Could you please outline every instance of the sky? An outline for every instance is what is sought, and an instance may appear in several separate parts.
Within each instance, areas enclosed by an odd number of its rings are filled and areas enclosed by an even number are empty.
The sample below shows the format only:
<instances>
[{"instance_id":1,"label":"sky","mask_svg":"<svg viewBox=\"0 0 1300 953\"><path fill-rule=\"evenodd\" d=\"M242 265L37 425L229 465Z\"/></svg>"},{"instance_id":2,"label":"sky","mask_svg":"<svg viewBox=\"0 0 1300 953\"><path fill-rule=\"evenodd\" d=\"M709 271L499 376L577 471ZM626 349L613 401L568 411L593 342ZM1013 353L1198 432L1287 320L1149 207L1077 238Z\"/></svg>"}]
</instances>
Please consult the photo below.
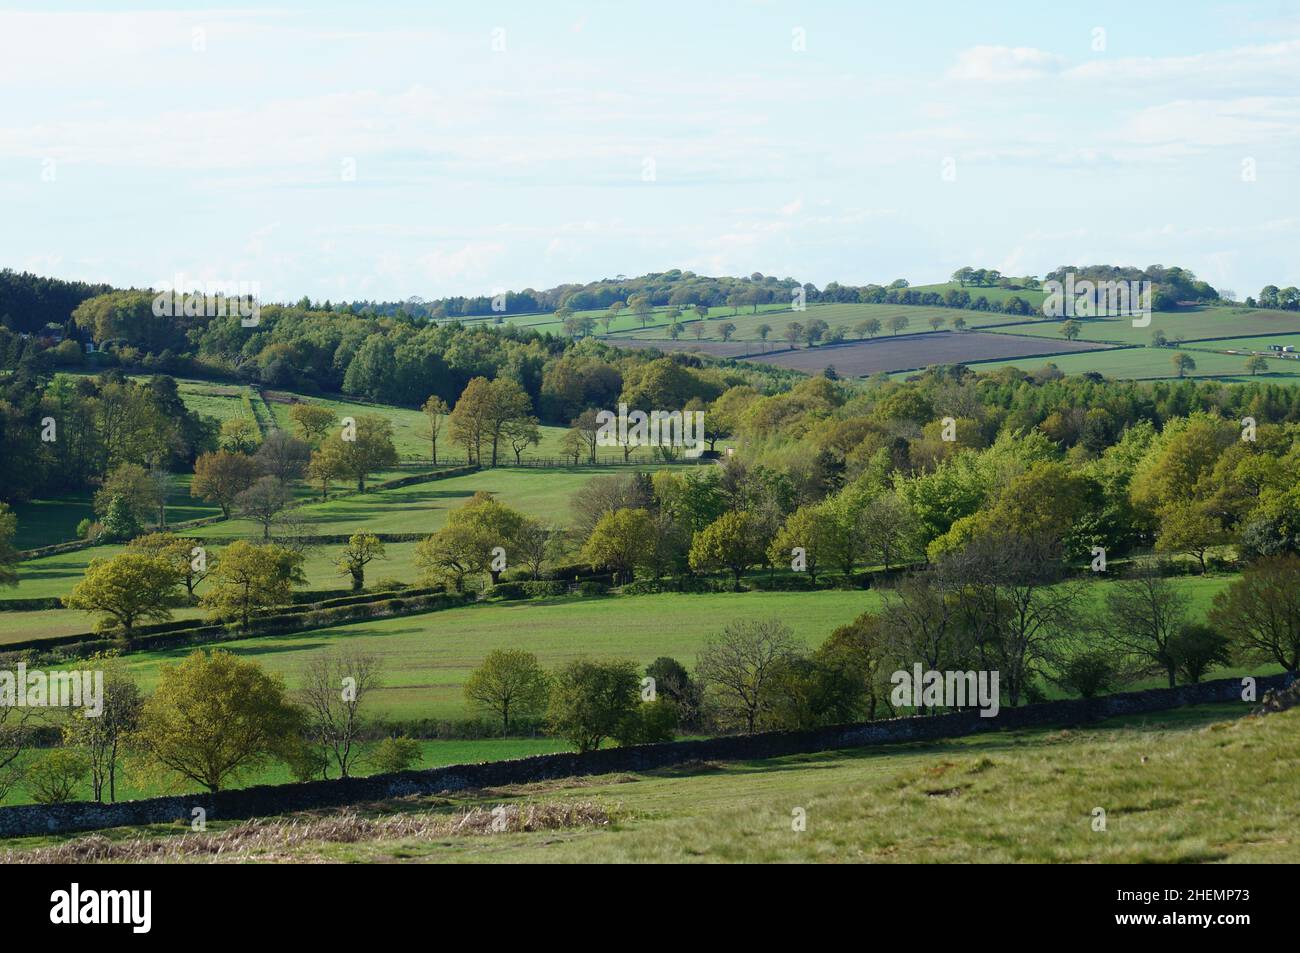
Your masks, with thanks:
<instances>
[{"instance_id":1,"label":"sky","mask_svg":"<svg viewBox=\"0 0 1300 953\"><path fill-rule=\"evenodd\" d=\"M704 274L773 274L818 284L942 280L963 264L1033 275L1067 264L1180 265L1242 298L1266 284L1300 285L1300 2L766 2L755 0L340 3L261 7L56 1L0 6L0 267L136 287L209 281L258 286L264 301L422 298L487 293L680 268Z\"/></svg>"}]
</instances>

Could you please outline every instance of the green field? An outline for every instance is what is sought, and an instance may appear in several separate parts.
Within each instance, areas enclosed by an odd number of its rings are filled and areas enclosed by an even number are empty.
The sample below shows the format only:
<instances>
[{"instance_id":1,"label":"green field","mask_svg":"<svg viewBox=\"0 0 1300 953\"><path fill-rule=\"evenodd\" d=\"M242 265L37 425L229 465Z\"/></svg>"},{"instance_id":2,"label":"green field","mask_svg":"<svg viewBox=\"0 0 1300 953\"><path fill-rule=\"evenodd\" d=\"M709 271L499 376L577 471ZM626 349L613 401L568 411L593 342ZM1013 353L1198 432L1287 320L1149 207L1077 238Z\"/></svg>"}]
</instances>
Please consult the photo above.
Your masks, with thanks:
<instances>
[{"instance_id":1,"label":"green field","mask_svg":"<svg viewBox=\"0 0 1300 953\"><path fill-rule=\"evenodd\" d=\"M956 281L940 283L910 286L909 290L923 293L936 292L942 295L951 290L966 291L973 300L983 296L991 303L996 301L1005 303L1011 297L1018 297L1034 306L1039 306L1046 297L1046 292L1041 290L1015 289L1005 289L998 287L977 286L969 284L962 286Z\"/></svg>"},{"instance_id":2,"label":"green field","mask_svg":"<svg viewBox=\"0 0 1300 953\"><path fill-rule=\"evenodd\" d=\"M1267 356L1272 356L1269 346L1275 344L1284 346L1289 345L1298 349L1289 357L1283 358L1279 357L1278 360L1295 360L1300 358L1300 333L1289 334L1281 333L1262 336L1256 336L1233 338L1221 338L1195 342L1182 345L1187 350L1235 351L1249 353L1261 353Z\"/></svg>"},{"instance_id":3,"label":"green field","mask_svg":"<svg viewBox=\"0 0 1300 953\"><path fill-rule=\"evenodd\" d=\"M1080 340L1131 344L1151 344L1154 332L1161 331L1169 342L1240 337L1246 335L1268 335L1300 332L1300 312L1215 306L1153 313L1149 325L1142 327L1133 327L1133 318L1074 319L1081 325ZM1065 321L1039 321L1032 324L1007 330L1013 333L1058 338ZM1265 346L1272 338L1260 340Z\"/></svg>"},{"instance_id":4,"label":"green field","mask_svg":"<svg viewBox=\"0 0 1300 953\"><path fill-rule=\"evenodd\" d=\"M445 611L223 643L222 648L256 659L270 671L283 673L292 687L307 660L320 652L346 647L374 652L383 658L388 681L375 695L372 713L396 719L465 717L462 686L469 672L494 648L517 648L534 652L545 667L554 667L581 656L629 658L644 666L660 655L673 656L691 669L705 640L733 620L775 617L789 624L798 638L813 647L825 640L834 628L881 604L878 590L811 592L668 594L477 605ZM1230 576L1178 577L1177 584L1189 595L1194 614L1202 617L1215 593L1232 581ZM125 661L145 691L152 691L160 662L181 658L189 649L130 654ZM1092 589L1093 605L1100 605L1104 583Z\"/></svg>"},{"instance_id":5,"label":"green field","mask_svg":"<svg viewBox=\"0 0 1300 953\"><path fill-rule=\"evenodd\" d=\"M292 687L307 660L322 652L345 647L373 652L383 657L386 685L374 695L372 715L401 719L466 717L461 687L469 672L494 648L521 648L534 652L547 668L583 655L630 658L644 666L660 655L672 655L691 667L703 641L735 618L775 616L787 621L809 645L820 643L835 626L846 623L878 602L876 595L864 592L696 594L672 594L475 606L312 631L224 643L221 647L258 661L269 671L283 673ZM153 691L159 662L181 658L188 650L131 654L125 661L146 692Z\"/></svg>"},{"instance_id":6,"label":"green field","mask_svg":"<svg viewBox=\"0 0 1300 953\"><path fill-rule=\"evenodd\" d=\"M505 318L504 324L563 336L563 323L551 313ZM643 329L639 318L628 309L624 309L616 319L610 323L609 334L619 334ZM671 309L662 305L653 309L645 325L644 329L665 328L671 323L668 318ZM608 312L600 309L574 311L574 318L590 317L598 322L594 334L605 335L605 327L599 320ZM762 304L758 306L759 314L789 311L790 303L785 301ZM731 320L733 308L726 306L710 307L709 320ZM679 320L682 324L696 319L691 306L681 306ZM738 314L744 315L752 312L754 306L746 305L738 309Z\"/></svg>"},{"instance_id":7,"label":"green field","mask_svg":"<svg viewBox=\"0 0 1300 953\"><path fill-rule=\"evenodd\" d=\"M92 495L88 493L51 499L19 502L11 506L19 521L14 543L19 550L33 549L77 540L76 527L82 519L94 519ZM167 504L167 518L171 523L219 515L220 508L190 496L189 489L192 474L173 474ZM0 598L5 597L0 589Z\"/></svg>"},{"instance_id":8,"label":"green field","mask_svg":"<svg viewBox=\"0 0 1300 953\"><path fill-rule=\"evenodd\" d=\"M1276 360L1270 362L1270 371L1251 376L1245 368L1246 356L1221 354L1185 347L1180 349L1140 347L1047 357L1034 357L971 363L966 366L981 373L1007 366L1014 366L1028 372L1035 372L1050 363L1066 374L1073 375L1094 371L1113 378L1146 380L1169 379L1177 376L1172 363L1175 355L1181 352L1189 353L1197 364L1196 369L1185 376L1192 378L1213 378L1234 382L1254 381L1291 384L1300 383L1300 362ZM911 376L905 373L895 377Z\"/></svg>"},{"instance_id":9,"label":"green field","mask_svg":"<svg viewBox=\"0 0 1300 953\"><path fill-rule=\"evenodd\" d=\"M0 646L28 640L85 634L93 632L97 618L94 614L68 609L54 609L35 611L0 611ZM187 619L198 618L203 614L201 609L193 606L173 610L175 619Z\"/></svg>"},{"instance_id":10,"label":"green field","mask_svg":"<svg viewBox=\"0 0 1300 953\"><path fill-rule=\"evenodd\" d=\"M0 600L57 597L65 596L82 577L91 560L110 558L126 550L126 545L111 544L27 561L18 565L19 582L17 587L0 589ZM347 588L347 577L338 574L335 564L343 548L343 544L323 544L308 548L304 565L308 589ZM386 545L386 558L371 563L368 580L391 578L412 584L417 575L414 565L415 542L391 542ZM6 615L0 612L0 635L4 632ZM217 541L222 545L230 540L222 538ZM201 583L197 591L201 594L203 590Z\"/></svg>"},{"instance_id":11,"label":"green field","mask_svg":"<svg viewBox=\"0 0 1300 953\"><path fill-rule=\"evenodd\" d=\"M448 513L480 491L494 493L502 502L539 519L568 522L570 497L579 488L598 475L626 472L605 467L554 468L502 467L456 477L303 505L296 513L316 525L320 534L352 533L359 531L394 533L433 533L445 523ZM204 538L219 539L260 535L260 527L248 520L234 519L199 528L194 534Z\"/></svg>"},{"instance_id":12,"label":"green field","mask_svg":"<svg viewBox=\"0 0 1300 953\"><path fill-rule=\"evenodd\" d=\"M178 381L178 390L187 408L203 416L213 417L223 422L234 417L248 416L247 411L240 394L252 392L246 385L219 385L193 381Z\"/></svg>"},{"instance_id":13,"label":"green field","mask_svg":"<svg viewBox=\"0 0 1300 953\"><path fill-rule=\"evenodd\" d=\"M357 532L430 534L445 525L448 513L479 491L492 492L508 504L533 517L563 525L570 519L570 499L581 486L598 476L621 472L603 466L560 469L522 467L487 470L464 476L302 505L297 512L314 524L316 535L337 535ZM109 558L125 550L123 545L105 545L27 561L19 565L19 585L0 590L0 600L68 596L93 558ZM94 616L74 610L0 612L0 644L92 631ZM386 545L386 558L370 564L367 584L389 579L414 585L421 575L413 560L418 542L394 542ZM304 562L308 590L346 589L349 580L338 572L336 565L343 543L311 546ZM260 538L261 527L248 520L232 519L187 531L187 535L206 540L219 547L237 538ZM198 610L177 610L176 619L197 616Z\"/></svg>"},{"instance_id":14,"label":"green field","mask_svg":"<svg viewBox=\"0 0 1300 953\"><path fill-rule=\"evenodd\" d=\"M1017 316L950 308L876 304L810 304L804 312L785 311L774 314L728 316L720 320L692 321L682 323L681 341L691 342L696 340L692 325L700 324L707 330L701 341L722 341L720 326L729 321L737 326L731 339L737 341L760 341L758 328L766 323L771 329L767 341L774 346L786 346L782 336L789 324L796 322L806 326L813 319L823 319L830 328L844 327L850 339L856 339L855 325L868 318L876 318L882 323L882 330L876 337L890 337L889 321L896 316L907 317L909 323L904 333L927 333L933 330L928 323L932 317L942 319L940 330L951 330L950 321L959 315L964 318L969 329L1026 320ZM619 336L631 340L668 340L665 327L656 327Z\"/></svg>"},{"instance_id":15,"label":"green field","mask_svg":"<svg viewBox=\"0 0 1300 953\"><path fill-rule=\"evenodd\" d=\"M356 417L362 414L380 415L393 423L394 443L402 460L429 461L432 449L428 435L428 421L424 414L417 410L386 405L374 405L340 399L303 398L309 402L330 408L340 419L347 416ZM541 442L536 446L531 446L520 455L524 461L543 459L555 460L564 456L561 445L568 428L555 426L541 426L540 430ZM275 398L281 392L267 392L268 402L280 428L292 431L290 415L292 403ZM465 447L452 444L445 425L439 441L439 460L465 461ZM633 461L647 462L651 460L653 448L637 447L629 458ZM622 450L602 451L597 456L603 462L622 462ZM500 463L514 462L511 446L503 442L498 450ZM491 450L486 447L485 458Z\"/></svg>"}]
</instances>

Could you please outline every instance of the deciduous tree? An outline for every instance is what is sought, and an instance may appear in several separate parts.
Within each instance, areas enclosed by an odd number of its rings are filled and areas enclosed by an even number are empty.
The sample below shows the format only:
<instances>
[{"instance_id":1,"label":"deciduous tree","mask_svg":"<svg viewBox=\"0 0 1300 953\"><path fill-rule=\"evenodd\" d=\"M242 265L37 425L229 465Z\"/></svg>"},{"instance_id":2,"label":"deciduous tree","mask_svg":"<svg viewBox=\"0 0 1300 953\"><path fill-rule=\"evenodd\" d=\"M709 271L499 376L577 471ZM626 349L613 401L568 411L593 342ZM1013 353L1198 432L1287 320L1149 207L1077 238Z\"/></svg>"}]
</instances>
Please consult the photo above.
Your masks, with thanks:
<instances>
[{"instance_id":1,"label":"deciduous tree","mask_svg":"<svg viewBox=\"0 0 1300 953\"><path fill-rule=\"evenodd\" d=\"M157 687L143 705L135 737L151 762L166 771L215 793L240 776L273 759L287 760L294 748L300 746L304 714L290 702L282 677L265 673L257 664L221 650L195 650L180 663L161 665Z\"/></svg>"},{"instance_id":2,"label":"deciduous tree","mask_svg":"<svg viewBox=\"0 0 1300 953\"><path fill-rule=\"evenodd\" d=\"M181 580L176 564L165 557L128 550L113 557L92 559L82 579L64 599L66 607L101 614L96 629L106 631L120 626L125 637L130 638L137 623L144 620L165 621L171 618L171 604Z\"/></svg>"},{"instance_id":3,"label":"deciduous tree","mask_svg":"<svg viewBox=\"0 0 1300 953\"><path fill-rule=\"evenodd\" d=\"M549 680L533 653L511 649L498 649L490 652L466 680L463 691L470 706L499 718L503 736L509 733L512 718L540 716L546 707L549 689Z\"/></svg>"}]
</instances>

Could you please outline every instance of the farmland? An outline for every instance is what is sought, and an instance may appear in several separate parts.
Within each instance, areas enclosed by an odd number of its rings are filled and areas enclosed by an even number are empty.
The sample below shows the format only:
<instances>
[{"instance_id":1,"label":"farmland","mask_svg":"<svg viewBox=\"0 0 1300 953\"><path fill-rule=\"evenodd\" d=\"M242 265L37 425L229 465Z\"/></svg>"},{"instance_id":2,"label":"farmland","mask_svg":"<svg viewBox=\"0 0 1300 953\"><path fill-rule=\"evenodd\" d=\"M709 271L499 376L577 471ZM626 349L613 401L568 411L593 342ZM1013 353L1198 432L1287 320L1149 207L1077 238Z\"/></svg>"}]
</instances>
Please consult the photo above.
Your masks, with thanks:
<instances>
[{"instance_id":1,"label":"farmland","mask_svg":"<svg viewBox=\"0 0 1300 953\"><path fill-rule=\"evenodd\" d=\"M879 590L829 590L817 592L769 592L645 595L477 605L432 613L224 643L224 649L259 660L269 671L281 673L293 687L310 658L344 646L372 652L382 659L387 683L374 695L374 715L395 719L466 717L462 688L468 673L494 648L519 648L535 653L544 666L553 667L581 656L628 658L643 666L659 656L668 655L690 664L706 640L735 619L779 618L791 626L797 639L811 647L821 643L834 628L880 606ZM1229 576L1181 577L1176 581L1197 616L1204 616L1214 595L1232 581ZM179 659L188 649L129 654L125 662L146 690L152 690L160 663ZM1097 582L1089 591L1089 605L1099 608L1106 583Z\"/></svg>"},{"instance_id":2,"label":"farmland","mask_svg":"<svg viewBox=\"0 0 1300 953\"><path fill-rule=\"evenodd\" d=\"M960 363L986 370L1008 365L1033 370L1043 365L1032 358L1043 353L1065 373L1096 372L1123 379L1167 379L1176 376L1169 350L1147 348L1158 331L1172 344L1185 342L1200 351L1266 349L1268 343L1300 344L1300 317L1295 312L1227 306L1208 306L1153 313L1149 326L1134 327L1131 318L1079 319L1079 339L1070 342L1061 333L1066 321L957 309L868 304L815 304L800 312L735 316L721 320L683 321L680 339L669 339L664 325L606 337L605 342L624 347L651 347L670 352L692 352L716 358L744 359L812 374L832 365L842 377L914 370L935 364ZM842 344L791 347L782 335L793 321L805 325L814 319L824 320L831 329L843 329L851 340ZM1243 360L1230 355L1198 357L1198 369L1186 376L1243 380L1248 377ZM1277 364L1259 377L1289 383L1298 377L1287 365ZM857 325L870 317L882 322L879 336L864 341ZM909 319L903 335L890 334L890 320L898 315ZM736 325L729 341L723 341L720 329L725 321ZM952 331L951 321L961 316L969 331ZM1147 350L1106 350L1112 344L1136 345ZM759 339L759 326L769 327L766 340Z\"/></svg>"},{"instance_id":3,"label":"farmland","mask_svg":"<svg viewBox=\"0 0 1300 953\"><path fill-rule=\"evenodd\" d=\"M647 321L643 328L640 318L628 309L624 309L610 324L609 333L614 334L632 333L662 333L670 324L671 309L667 307L656 307L647 317ZM514 323L518 326L559 335L564 333L561 321L552 314L525 317L513 320L507 318L507 323ZM790 310L790 305L787 301L759 304L756 315L752 313L754 306L746 305L736 311L736 316L747 316L761 320L764 315L780 315ZM732 315L733 309L720 306L710 309L709 320L736 320ZM574 318L591 318L599 322L608 313L603 310L574 311ZM681 316L680 323L696 320L693 310L688 306L683 306L680 310ZM599 327L604 334L603 322Z\"/></svg>"},{"instance_id":4,"label":"farmland","mask_svg":"<svg viewBox=\"0 0 1300 953\"><path fill-rule=\"evenodd\" d=\"M1048 343L1029 338L973 332L939 332L924 336L819 346L815 348L789 351L757 359L780 367L812 373L833 365L839 374L858 377L894 370L908 365L919 368L935 364L969 363L980 360L983 355L998 356L1030 355L1070 351L1087 352L1097 350L1099 345L1064 341Z\"/></svg>"},{"instance_id":5,"label":"farmland","mask_svg":"<svg viewBox=\"0 0 1300 953\"><path fill-rule=\"evenodd\" d=\"M933 364L972 363L985 357L989 359L1103 350L1107 345L1062 339L1057 341L1004 334L940 331L808 347L792 348L778 343L686 341L654 342L654 346L665 351L695 352L713 357L745 359L785 369L814 374L832 366L840 376L860 377L878 373L926 367ZM649 346L650 341L622 339L610 342L626 346Z\"/></svg>"},{"instance_id":6,"label":"farmland","mask_svg":"<svg viewBox=\"0 0 1300 953\"><path fill-rule=\"evenodd\" d=\"M1138 347L1040 358L1026 358L1010 360L996 360L970 364L972 370L983 372L1006 366L1013 366L1032 373L1050 363L1067 375L1093 372L1119 379L1156 380L1177 377L1172 361L1179 352L1191 354L1197 366L1185 375L1191 378L1213 378L1235 382L1253 380L1292 384L1300 382L1300 362L1279 359L1271 360L1268 370L1253 376L1245 368L1246 356L1224 354L1187 347L1181 349Z\"/></svg>"},{"instance_id":7,"label":"farmland","mask_svg":"<svg viewBox=\"0 0 1300 953\"><path fill-rule=\"evenodd\" d=\"M378 654L385 670L385 686L374 695L371 715L395 719L436 718L459 719L467 716L462 691L465 677L494 648L516 648L534 652L545 666L554 666L581 656L629 658L643 666L663 654L691 661L705 640L738 616L788 619L797 637L811 645L819 644L835 626L844 624L879 602L872 593L834 591L813 593L668 594L473 606L439 612L225 643L222 648L259 661L270 671L284 674L291 686L298 684L300 672L312 657L343 646ZM146 691L152 690L160 663L178 659L189 650L137 653L125 657L129 668Z\"/></svg>"},{"instance_id":8,"label":"farmland","mask_svg":"<svg viewBox=\"0 0 1300 953\"><path fill-rule=\"evenodd\" d=\"M358 531L381 533L433 533L445 523L447 513L480 491L492 493L527 515L546 520L566 520L570 495L598 474L612 472L603 467L579 467L559 469L500 467L488 471L320 502L307 503L297 509L295 515L315 525L321 534L350 533ZM254 535L260 532L250 520L232 519L197 529L195 535L213 540Z\"/></svg>"},{"instance_id":9,"label":"farmland","mask_svg":"<svg viewBox=\"0 0 1300 953\"><path fill-rule=\"evenodd\" d=\"M894 318L906 318L906 331L910 334L931 333L930 320L938 320L941 327L948 327L952 319L961 316L969 327L976 328L1018 321L1015 316L997 313L935 307L879 304L839 304L815 303L800 311L784 310L778 313L741 314L734 316L711 313L707 320L698 321L688 313L682 317L682 340L696 341L696 327L704 330L699 340L721 342L721 326L728 322L736 326L731 340L757 342L761 340L759 329L766 324L770 329L767 340L779 346L786 330L793 323L804 325L815 319L824 320L830 329L842 329L851 337L865 336L855 327L862 322L873 319L880 322L882 328L876 333L885 337L892 334L890 323ZM634 340L669 341L665 325L618 336Z\"/></svg>"},{"instance_id":10,"label":"farmland","mask_svg":"<svg viewBox=\"0 0 1300 953\"><path fill-rule=\"evenodd\" d=\"M355 532L432 534L446 522L447 513L479 491L493 492L504 502L535 518L562 524L569 520L569 500L574 492L594 477L611 472L607 467L582 467L565 469L501 468L470 475L302 505L297 512L321 535L351 534ZM18 587L0 592L0 599L20 599L67 596L93 558L108 558L125 550L121 545L100 545L77 551L34 559L18 564ZM75 610L48 610L40 612L0 612L0 643L90 631L94 618ZM414 584L420 575L414 561L416 542L394 542L386 545L386 558L370 565L370 581L388 579ZM304 567L308 589L335 589L347 584L335 566L342 544L327 544L310 548ZM241 538L258 538L261 528L247 520L231 519L191 530L188 534L220 545ZM183 609L176 617L188 617Z\"/></svg>"},{"instance_id":11,"label":"farmland","mask_svg":"<svg viewBox=\"0 0 1300 953\"><path fill-rule=\"evenodd\" d=\"M1080 328L1079 339L1124 344L1148 344L1157 332L1162 333L1169 342L1238 338L1249 335L1270 335L1300 332L1300 314L1284 311L1218 306L1153 313L1147 326L1135 327L1133 318L1076 318ZM1039 321L1027 326L1005 329L1018 334L1027 334L1061 339L1061 329L1066 321Z\"/></svg>"}]
</instances>

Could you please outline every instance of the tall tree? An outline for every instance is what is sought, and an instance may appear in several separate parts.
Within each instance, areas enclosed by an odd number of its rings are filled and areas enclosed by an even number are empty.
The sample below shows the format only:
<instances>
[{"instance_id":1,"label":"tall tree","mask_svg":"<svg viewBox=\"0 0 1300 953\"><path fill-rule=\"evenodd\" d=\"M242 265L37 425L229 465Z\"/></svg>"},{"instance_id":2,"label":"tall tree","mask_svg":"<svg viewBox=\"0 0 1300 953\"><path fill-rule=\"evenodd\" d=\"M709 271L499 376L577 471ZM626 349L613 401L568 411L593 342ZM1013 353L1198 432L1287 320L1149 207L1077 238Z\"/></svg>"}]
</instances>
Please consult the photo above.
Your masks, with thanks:
<instances>
[{"instance_id":1,"label":"tall tree","mask_svg":"<svg viewBox=\"0 0 1300 953\"><path fill-rule=\"evenodd\" d=\"M302 402L293 404L289 412L290 419L299 437L313 447L318 447L336 421L336 414L328 408L317 404Z\"/></svg>"},{"instance_id":2,"label":"tall tree","mask_svg":"<svg viewBox=\"0 0 1300 953\"><path fill-rule=\"evenodd\" d=\"M1261 558L1245 569L1241 577L1216 596L1209 617L1209 622L1227 637L1238 656L1244 660L1277 663L1291 673L1300 669L1300 557L1288 555Z\"/></svg>"},{"instance_id":3,"label":"tall tree","mask_svg":"<svg viewBox=\"0 0 1300 953\"><path fill-rule=\"evenodd\" d=\"M427 420L427 435L430 439L431 453L431 462L433 466L437 466L437 443L450 411L445 401L437 395L432 395L424 403L421 409Z\"/></svg>"},{"instance_id":4,"label":"tall tree","mask_svg":"<svg viewBox=\"0 0 1300 953\"><path fill-rule=\"evenodd\" d=\"M138 686L120 664L96 658L96 666L106 665L101 712L94 718L73 717L64 723L63 734L65 744L78 748L87 756L94 800L102 803L106 792L110 802L116 801L116 781L123 751L138 725L143 699Z\"/></svg>"},{"instance_id":5,"label":"tall tree","mask_svg":"<svg viewBox=\"0 0 1300 953\"><path fill-rule=\"evenodd\" d=\"M1166 675L1169 687L1176 685L1177 657L1171 649L1179 632L1188 621L1189 604L1186 595L1165 576L1159 563L1138 564L1129 575L1111 583L1105 599L1104 636L1123 661L1138 672L1159 671Z\"/></svg>"},{"instance_id":6,"label":"tall tree","mask_svg":"<svg viewBox=\"0 0 1300 953\"><path fill-rule=\"evenodd\" d=\"M251 486L257 478L257 466L254 459L244 454L220 450L213 453L205 453L196 460L191 488L192 495L218 504L224 516L229 516L239 494Z\"/></svg>"},{"instance_id":7,"label":"tall tree","mask_svg":"<svg viewBox=\"0 0 1300 953\"><path fill-rule=\"evenodd\" d=\"M801 649L789 627L776 618L729 623L720 634L709 639L699 653L695 675L705 691L709 702L723 724L741 728L748 733L754 733L764 715L775 706L781 671L799 657Z\"/></svg>"},{"instance_id":8,"label":"tall tree","mask_svg":"<svg viewBox=\"0 0 1300 953\"><path fill-rule=\"evenodd\" d=\"M365 493L367 479L375 471L396 466L400 459L393 441L393 424L388 418L377 414L358 414L350 427L344 421L345 426L328 440L322 449L337 456L341 474L355 480L357 491Z\"/></svg>"},{"instance_id":9,"label":"tall tree","mask_svg":"<svg viewBox=\"0 0 1300 953\"><path fill-rule=\"evenodd\" d=\"M334 762L341 778L349 777L360 754L358 743L363 727L360 710L365 699L382 684L382 671L379 658L373 654L352 650L315 656L306 666L299 695L307 717L308 734ZM327 766L321 773L328 776Z\"/></svg>"},{"instance_id":10,"label":"tall tree","mask_svg":"<svg viewBox=\"0 0 1300 953\"><path fill-rule=\"evenodd\" d=\"M371 562L377 559L387 559L384 543L374 534L357 531L351 536L336 563L339 573L349 575L351 579L351 589L356 592L363 591L365 584L365 568Z\"/></svg>"},{"instance_id":11,"label":"tall tree","mask_svg":"<svg viewBox=\"0 0 1300 953\"><path fill-rule=\"evenodd\" d=\"M303 555L276 544L257 545L246 540L238 540L224 548L210 577L208 590L200 600L214 618L235 618L246 628L253 613L257 610L287 604L291 601L293 585L305 582L302 566Z\"/></svg>"}]
</instances>

